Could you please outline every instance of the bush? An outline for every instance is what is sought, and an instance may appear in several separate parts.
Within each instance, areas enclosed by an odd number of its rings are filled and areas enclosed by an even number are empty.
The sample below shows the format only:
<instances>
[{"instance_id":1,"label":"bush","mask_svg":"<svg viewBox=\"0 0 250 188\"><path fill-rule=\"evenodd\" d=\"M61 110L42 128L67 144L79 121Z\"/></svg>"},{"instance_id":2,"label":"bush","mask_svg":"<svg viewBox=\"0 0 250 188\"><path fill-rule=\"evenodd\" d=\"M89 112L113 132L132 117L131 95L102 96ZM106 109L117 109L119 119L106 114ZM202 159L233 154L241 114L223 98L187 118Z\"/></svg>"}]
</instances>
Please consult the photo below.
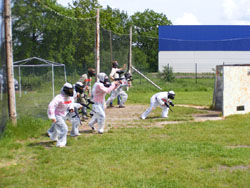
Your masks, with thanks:
<instances>
[{"instance_id":1,"label":"bush","mask_svg":"<svg viewBox=\"0 0 250 188\"><path fill-rule=\"evenodd\" d=\"M169 66L164 66L163 68L163 72L161 74L161 78L162 76L164 80L168 82L172 82L176 79L175 78L173 71L173 68Z\"/></svg>"}]
</instances>

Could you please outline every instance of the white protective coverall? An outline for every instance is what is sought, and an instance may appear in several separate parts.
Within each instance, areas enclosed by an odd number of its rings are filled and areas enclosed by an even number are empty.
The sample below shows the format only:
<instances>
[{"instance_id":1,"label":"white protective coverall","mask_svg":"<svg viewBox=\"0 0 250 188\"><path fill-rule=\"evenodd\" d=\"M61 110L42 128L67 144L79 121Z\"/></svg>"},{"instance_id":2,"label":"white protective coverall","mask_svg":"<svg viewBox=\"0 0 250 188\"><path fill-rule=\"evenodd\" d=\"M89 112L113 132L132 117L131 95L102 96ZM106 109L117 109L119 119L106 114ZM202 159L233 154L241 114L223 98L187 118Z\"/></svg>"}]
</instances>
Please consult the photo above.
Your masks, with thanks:
<instances>
[{"instance_id":1,"label":"white protective coverall","mask_svg":"<svg viewBox=\"0 0 250 188\"><path fill-rule=\"evenodd\" d=\"M110 103L112 103L115 98L119 95L121 96L121 100L119 105L122 106L123 106L126 101L127 101L128 97L127 93L123 90L123 87L127 87L129 86L128 81L124 78L125 79L121 80L121 85L119 87L112 91L110 96L107 100L106 103L107 107Z\"/></svg>"},{"instance_id":2,"label":"white protective coverall","mask_svg":"<svg viewBox=\"0 0 250 188\"><path fill-rule=\"evenodd\" d=\"M68 126L67 125L65 122L67 113L69 111L67 111L70 105L74 103L74 98L69 96L64 93L63 89L62 89L60 94L59 94L55 97L53 99L49 104L48 109L48 118L51 119L56 119L56 122L51 124L53 125L51 127L47 132L48 134L51 139L58 142L57 143L56 146L59 147L63 147L66 145L67 139Z\"/></svg>"},{"instance_id":3,"label":"white protective coverall","mask_svg":"<svg viewBox=\"0 0 250 188\"><path fill-rule=\"evenodd\" d=\"M149 115L152 110L158 106L160 106L162 109L162 116L163 118L167 118L168 117L168 113L169 109L164 103L169 101L168 96L168 92L160 92L155 94L151 97L150 102L150 106L141 116L142 119L144 119Z\"/></svg>"},{"instance_id":4,"label":"white protective coverall","mask_svg":"<svg viewBox=\"0 0 250 188\"><path fill-rule=\"evenodd\" d=\"M117 71L121 71L123 69L116 67L112 67L111 72L109 76L109 77L112 81L116 81L114 80L119 78L119 73L118 75ZM117 97L117 101L118 99L117 103L120 105L121 105L120 102L120 95L116 95ZM106 103L107 107L109 105L113 106L112 103L113 105L113 101L114 99L109 102L111 103ZM111 93L112 96L113 92L115 92L114 89Z\"/></svg>"},{"instance_id":5,"label":"white protective coverall","mask_svg":"<svg viewBox=\"0 0 250 188\"><path fill-rule=\"evenodd\" d=\"M82 105L78 103L72 103L69 107L69 111L67 115L67 119L70 120L70 121L72 125L72 129L70 133L71 136L79 136L80 134L78 128L79 127L81 123L80 118L78 113L78 109L82 107Z\"/></svg>"},{"instance_id":6,"label":"white protective coverall","mask_svg":"<svg viewBox=\"0 0 250 188\"><path fill-rule=\"evenodd\" d=\"M112 83L110 87L105 87L103 83L99 82L101 81L103 82L105 78L106 77L107 77L105 73L99 73L98 75L99 81L94 84L92 91L92 99L94 103L92 106L92 107L94 114L92 117L92 118L89 123L89 125L93 130L95 129L94 126L95 123L98 123L98 133L102 133L101 134L104 132L105 120L105 113L104 109L105 97L106 94L111 92L116 87L115 83Z\"/></svg>"}]
</instances>

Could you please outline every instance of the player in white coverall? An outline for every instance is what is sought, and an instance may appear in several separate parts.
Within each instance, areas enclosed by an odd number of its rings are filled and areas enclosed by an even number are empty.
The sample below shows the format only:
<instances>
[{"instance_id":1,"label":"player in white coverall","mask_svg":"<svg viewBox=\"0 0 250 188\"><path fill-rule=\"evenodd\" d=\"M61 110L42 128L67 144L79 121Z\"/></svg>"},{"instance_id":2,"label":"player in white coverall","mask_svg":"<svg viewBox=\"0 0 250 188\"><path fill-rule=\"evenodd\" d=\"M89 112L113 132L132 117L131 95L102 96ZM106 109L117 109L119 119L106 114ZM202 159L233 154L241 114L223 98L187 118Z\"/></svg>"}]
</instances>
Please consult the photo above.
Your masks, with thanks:
<instances>
[{"instance_id":1,"label":"player in white coverall","mask_svg":"<svg viewBox=\"0 0 250 188\"><path fill-rule=\"evenodd\" d=\"M109 98L107 99L106 103L107 107L110 103L112 103L115 98L119 95L121 98L120 105L119 103L119 108L123 108L125 107L124 104L127 100L128 96L127 94L123 89L123 87L130 87L131 83L132 82L128 79L131 79L132 76L128 73L126 73L124 78L124 76L123 75L123 79L119 81L121 85L111 92L111 94ZM129 77L127 76L128 74L129 76Z\"/></svg>"},{"instance_id":2,"label":"player in white coverall","mask_svg":"<svg viewBox=\"0 0 250 188\"><path fill-rule=\"evenodd\" d=\"M67 111L70 105L74 103L73 93L73 88L72 84L68 83L65 83L61 90L61 93L59 94L55 97L53 99L49 104L48 109L48 118L52 120L52 124L51 128L47 131L49 136L52 140L57 141L56 147L64 147L66 146L67 138L68 127L66 123L65 124L66 116L68 111Z\"/></svg>"},{"instance_id":3,"label":"player in white coverall","mask_svg":"<svg viewBox=\"0 0 250 188\"><path fill-rule=\"evenodd\" d=\"M114 81L119 78L119 74L116 72L120 71L123 71L126 67L125 63L122 68L118 68L119 65L117 61L113 61L112 64L112 69L110 74L109 77L111 80L112 81ZM117 96L117 102L119 106L120 104L120 97L122 96L118 95ZM109 104L106 105L110 107L114 107L113 104L113 100L109 102L111 103ZM111 94L111 96L113 92L112 90Z\"/></svg>"},{"instance_id":4,"label":"player in white coverall","mask_svg":"<svg viewBox=\"0 0 250 188\"><path fill-rule=\"evenodd\" d=\"M99 80L100 81L96 82L93 86L92 93L92 99L94 103L92 106L92 107L94 114L92 118L89 123L89 126L93 129L91 130L95 130L94 125L96 123L98 123L98 133L102 134L104 132L105 120L105 113L104 109L105 101L105 96L108 92L109 93L119 85L119 83L117 82L110 83L108 77L105 73L99 73L97 76Z\"/></svg>"},{"instance_id":5,"label":"player in white coverall","mask_svg":"<svg viewBox=\"0 0 250 188\"><path fill-rule=\"evenodd\" d=\"M82 135L79 132L78 126L79 127L81 123L81 121L78 113L78 109L83 107L82 106L82 105L78 103L72 103L69 107L68 111L69 111L67 115L67 119L72 123L72 129L70 133L70 136L77 136Z\"/></svg>"},{"instance_id":6,"label":"player in white coverall","mask_svg":"<svg viewBox=\"0 0 250 188\"><path fill-rule=\"evenodd\" d=\"M150 106L141 116L142 119L144 119L149 115L152 110L158 106L160 106L162 109L162 116L163 118L167 118L168 116L169 107L167 107L165 103L169 104L173 106L174 105L170 99L174 99L175 97L175 93L174 91L171 91L167 92L160 92L153 95L150 100Z\"/></svg>"}]
</instances>

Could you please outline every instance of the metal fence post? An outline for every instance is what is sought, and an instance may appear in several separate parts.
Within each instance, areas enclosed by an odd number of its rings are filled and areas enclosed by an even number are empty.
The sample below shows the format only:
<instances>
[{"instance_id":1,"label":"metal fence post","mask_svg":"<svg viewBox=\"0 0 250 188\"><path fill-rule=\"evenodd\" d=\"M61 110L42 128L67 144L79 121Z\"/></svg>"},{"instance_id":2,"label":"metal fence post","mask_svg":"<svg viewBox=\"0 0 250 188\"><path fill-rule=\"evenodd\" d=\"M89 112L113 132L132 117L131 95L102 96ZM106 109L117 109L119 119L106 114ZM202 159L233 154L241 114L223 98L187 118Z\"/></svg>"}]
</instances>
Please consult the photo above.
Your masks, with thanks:
<instances>
[{"instance_id":1,"label":"metal fence post","mask_svg":"<svg viewBox=\"0 0 250 188\"><path fill-rule=\"evenodd\" d=\"M197 85L197 81L198 77L197 74L198 70L198 66L196 62L195 64L195 71L196 83Z\"/></svg>"}]
</instances>

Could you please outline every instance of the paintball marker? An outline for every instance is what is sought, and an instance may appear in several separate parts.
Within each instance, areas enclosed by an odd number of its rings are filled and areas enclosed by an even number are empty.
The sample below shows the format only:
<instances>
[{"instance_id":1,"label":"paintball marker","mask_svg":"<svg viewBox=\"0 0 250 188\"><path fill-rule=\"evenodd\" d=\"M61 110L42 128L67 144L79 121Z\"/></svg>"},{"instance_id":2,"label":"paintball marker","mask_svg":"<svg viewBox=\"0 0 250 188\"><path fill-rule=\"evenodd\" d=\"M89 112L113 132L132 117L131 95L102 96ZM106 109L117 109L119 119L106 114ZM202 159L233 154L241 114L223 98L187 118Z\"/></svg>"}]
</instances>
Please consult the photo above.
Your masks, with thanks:
<instances>
[{"instance_id":1,"label":"paintball marker","mask_svg":"<svg viewBox=\"0 0 250 188\"><path fill-rule=\"evenodd\" d=\"M88 103L87 104L81 103L80 104L90 110L94 112L96 112L89 107L90 104L94 104L94 102L92 100L88 99L87 100Z\"/></svg>"},{"instance_id":2,"label":"paintball marker","mask_svg":"<svg viewBox=\"0 0 250 188\"><path fill-rule=\"evenodd\" d=\"M169 105L173 106L174 108L174 105L172 101L170 100L167 102L165 102L165 105L169 108L172 113L173 111L170 107ZM169 103L170 104L168 104L168 103Z\"/></svg>"},{"instance_id":3,"label":"paintball marker","mask_svg":"<svg viewBox=\"0 0 250 188\"><path fill-rule=\"evenodd\" d=\"M117 74L119 74L119 78L116 78L113 80L117 81L125 79L123 77L122 79L122 74L124 74L124 71L120 70L116 71Z\"/></svg>"},{"instance_id":4,"label":"paintball marker","mask_svg":"<svg viewBox=\"0 0 250 188\"><path fill-rule=\"evenodd\" d=\"M114 81L120 81L124 79L125 78L115 78Z\"/></svg>"},{"instance_id":5,"label":"paintball marker","mask_svg":"<svg viewBox=\"0 0 250 188\"><path fill-rule=\"evenodd\" d=\"M82 125L81 120L79 115L78 110L77 108L73 109L75 110L76 117L78 117L80 121L80 125Z\"/></svg>"},{"instance_id":6,"label":"paintball marker","mask_svg":"<svg viewBox=\"0 0 250 188\"><path fill-rule=\"evenodd\" d=\"M78 111L78 110L75 106L74 108L70 108L68 109L69 113L73 113L73 112L76 114L71 117L73 118L77 117L80 121L81 126L82 125Z\"/></svg>"}]
</instances>

